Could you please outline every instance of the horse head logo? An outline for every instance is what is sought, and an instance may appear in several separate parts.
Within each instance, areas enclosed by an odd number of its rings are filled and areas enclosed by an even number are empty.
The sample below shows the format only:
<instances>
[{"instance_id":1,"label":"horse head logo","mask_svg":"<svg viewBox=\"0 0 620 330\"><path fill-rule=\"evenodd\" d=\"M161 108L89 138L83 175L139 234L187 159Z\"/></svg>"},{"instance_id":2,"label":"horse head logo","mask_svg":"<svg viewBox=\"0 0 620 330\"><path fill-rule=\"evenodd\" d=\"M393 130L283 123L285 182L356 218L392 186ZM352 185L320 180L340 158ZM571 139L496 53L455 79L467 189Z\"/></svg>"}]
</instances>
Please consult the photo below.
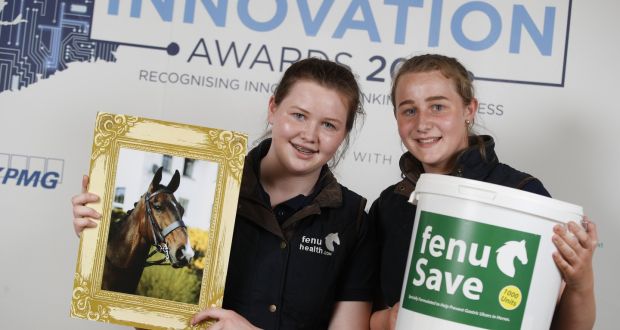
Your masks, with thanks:
<instances>
[{"instance_id":1,"label":"horse head logo","mask_svg":"<svg viewBox=\"0 0 620 330\"><path fill-rule=\"evenodd\" d=\"M525 244L525 239L520 241L508 241L501 247L496 250L497 255L496 260L499 270L506 275L510 277L514 277L515 273L514 259L517 258L521 263L523 265L527 264L528 260L527 255L527 250Z\"/></svg>"},{"instance_id":2,"label":"horse head logo","mask_svg":"<svg viewBox=\"0 0 620 330\"><path fill-rule=\"evenodd\" d=\"M332 233L328 234L325 238L325 242L327 249L331 252L333 252L335 247L334 248L334 244L340 245L340 242L339 237L337 231L336 233Z\"/></svg>"}]
</instances>

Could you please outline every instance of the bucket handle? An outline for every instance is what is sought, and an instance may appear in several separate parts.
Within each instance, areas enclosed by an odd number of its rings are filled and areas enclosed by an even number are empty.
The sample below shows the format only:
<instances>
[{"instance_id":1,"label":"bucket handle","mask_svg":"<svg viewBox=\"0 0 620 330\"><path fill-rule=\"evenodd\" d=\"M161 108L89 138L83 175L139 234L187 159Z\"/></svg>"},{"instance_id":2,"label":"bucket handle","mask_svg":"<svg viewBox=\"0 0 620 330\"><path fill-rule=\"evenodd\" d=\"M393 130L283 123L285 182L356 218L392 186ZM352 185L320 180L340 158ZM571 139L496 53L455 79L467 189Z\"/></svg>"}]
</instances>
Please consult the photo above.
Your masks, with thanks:
<instances>
[{"instance_id":1,"label":"bucket handle","mask_svg":"<svg viewBox=\"0 0 620 330\"><path fill-rule=\"evenodd\" d=\"M476 187L465 185L458 185L458 192L461 194L480 201L485 201L494 200L497 196L497 192L490 190L483 189Z\"/></svg>"},{"instance_id":2,"label":"bucket handle","mask_svg":"<svg viewBox=\"0 0 620 330\"><path fill-rule=\"evenodd\" d=\"M461 184L462 185L458 185L458 193L474 200L482 202L491 201L495 200L498 194L495 191L483 189L477 187L465 185ZM419 193L415 189L411 194L409 198L408 202L414 205L417 205L419 198Z\"/></svg>"}]
</instances>

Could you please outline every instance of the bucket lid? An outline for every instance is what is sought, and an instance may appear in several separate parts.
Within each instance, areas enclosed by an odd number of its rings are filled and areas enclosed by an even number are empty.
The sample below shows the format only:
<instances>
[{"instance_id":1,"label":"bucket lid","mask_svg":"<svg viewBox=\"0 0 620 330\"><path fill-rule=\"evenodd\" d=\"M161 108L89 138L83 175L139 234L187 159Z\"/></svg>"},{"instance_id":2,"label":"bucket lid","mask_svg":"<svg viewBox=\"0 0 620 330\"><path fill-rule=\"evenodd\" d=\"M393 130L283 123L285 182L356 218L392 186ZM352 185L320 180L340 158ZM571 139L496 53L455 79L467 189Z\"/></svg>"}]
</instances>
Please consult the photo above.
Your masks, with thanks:
<instances>
[{"instance_id":1,"label":"bucket lid","mask_svg":"<svg viewBox=\"0 0 620 330\"><path fill-rule=\"evenodd\" d=\"M583 215L583 207L555 199L525 191L480 181L439 174L430 174L426 173L421 175L416 185L415 191L411 195L409 202L416 204L420 194L426 193L431 194L444 195L494 205L527 213L565 223L569 221L579 221Z\"/></svg>"}]
</instances>

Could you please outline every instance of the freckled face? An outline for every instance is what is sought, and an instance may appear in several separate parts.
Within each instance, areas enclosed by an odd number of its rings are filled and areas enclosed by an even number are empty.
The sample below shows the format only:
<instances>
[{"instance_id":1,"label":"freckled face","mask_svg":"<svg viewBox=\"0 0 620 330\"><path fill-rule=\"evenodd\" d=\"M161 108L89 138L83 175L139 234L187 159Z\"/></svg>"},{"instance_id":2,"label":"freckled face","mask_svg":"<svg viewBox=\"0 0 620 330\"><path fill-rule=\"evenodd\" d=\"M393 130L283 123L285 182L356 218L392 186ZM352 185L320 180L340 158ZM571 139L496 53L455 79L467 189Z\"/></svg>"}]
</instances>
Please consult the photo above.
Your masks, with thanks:
<instances>
[{"instance_id":1,"label":"freckled face","mask_svg":"<svg viewBox=\"0 0 620 330\"><path fill-rule=\"evenodd\" d=\"M288 94L279 104L275 104L273 97L270 101L268 118L272 126L272 145L266 157L273 157L282 170L293 175L319 174L322 166L326 164L334 155L346 136L346 124L348 112L346 100L336 91L329 89L311 81L302 80L295 83L291 88Z\"/></svg>"},{"instance_id":2,"label":"freckled face","mask_svg":"<svg viewBox=\"0 0 620 330\"><path fill-rule=\"evenodd\" d=\"M454 80L445 77L438 71L405 73L399 79L395 90L396 117L400 137L409 152L419 160L427 173L447 173L452 167L456 154L468 146L468 133L465 120L473 121L477 104L475 98L470 104L466 104L456 90Z\"/></svg>"}]
</instances>

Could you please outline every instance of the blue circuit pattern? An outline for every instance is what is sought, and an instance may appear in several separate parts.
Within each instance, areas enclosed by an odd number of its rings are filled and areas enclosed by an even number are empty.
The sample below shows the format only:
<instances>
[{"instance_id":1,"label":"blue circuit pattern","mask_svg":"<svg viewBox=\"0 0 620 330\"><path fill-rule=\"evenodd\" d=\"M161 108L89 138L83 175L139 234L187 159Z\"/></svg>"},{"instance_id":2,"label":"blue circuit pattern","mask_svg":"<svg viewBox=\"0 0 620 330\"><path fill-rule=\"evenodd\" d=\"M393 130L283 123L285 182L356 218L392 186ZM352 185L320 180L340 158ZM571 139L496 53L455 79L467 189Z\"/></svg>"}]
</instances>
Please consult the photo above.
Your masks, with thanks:
<instances>
[{"instance_id":1,"label":"blue circuit pattern","mask_svg":"<svg viewBox=\"0 0 620 330\"><path fill-rule=\"evenodd\" d=\"M119 44L110 42L96 41L90 39L90 32L93 13L93 0L18 0L8 1L0 0L0 93L9 90L15 91L34 83L41 79L46 79L57 72L65 70L70 62L89 62L101 59L110 62L116 62L114 54Z\"/></svg>"}]
</instances>

